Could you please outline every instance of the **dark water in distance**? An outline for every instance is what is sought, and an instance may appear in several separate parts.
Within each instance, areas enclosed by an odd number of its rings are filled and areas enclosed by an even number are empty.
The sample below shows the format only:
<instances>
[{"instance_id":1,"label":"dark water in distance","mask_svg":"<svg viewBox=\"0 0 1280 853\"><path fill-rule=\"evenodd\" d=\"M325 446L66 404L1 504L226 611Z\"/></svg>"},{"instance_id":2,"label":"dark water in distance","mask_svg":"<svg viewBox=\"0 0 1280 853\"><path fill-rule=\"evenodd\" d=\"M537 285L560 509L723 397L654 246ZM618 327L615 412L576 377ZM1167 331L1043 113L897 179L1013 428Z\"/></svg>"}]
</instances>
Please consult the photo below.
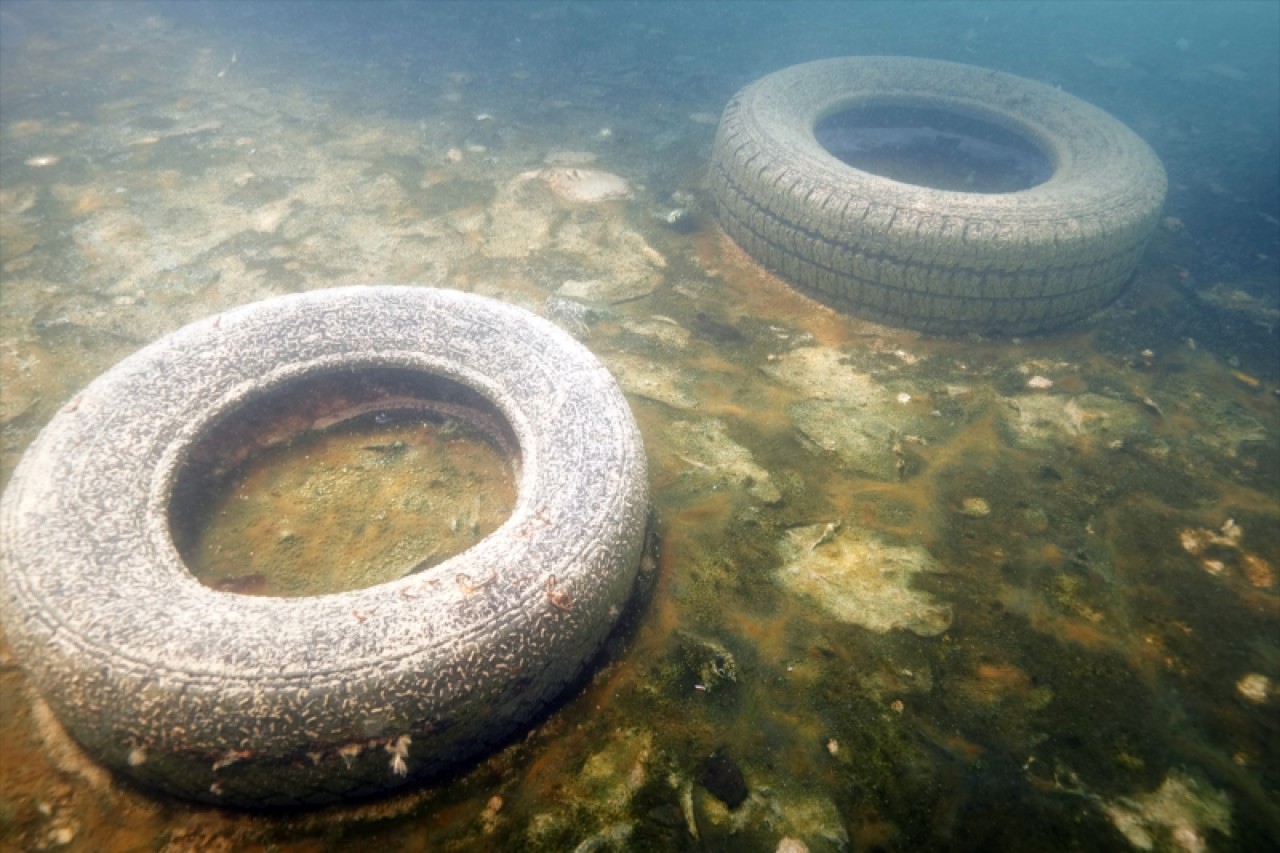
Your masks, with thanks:
<instances>
[{"instance_id":1,"label":"dark water in distance","mask_svg":"<svg viewBox=\"0 0 1280 853\"><path fill-rule=\"evenodd\" d=\"M1141 133L1165 163L1173 185L1166 210L1215 245L1215 262L1244 265L1276 236L1280 207L1280 71L1276 46L1280 33L1280 6L1267 2L880 3L628 2L545 4L522 2L234 2L174 3L164 10L175 19L241 39L283 61L292 55L355 96L362 79L377 78L379 91L412 115L415 83L432 74L462 66L474 72L481 87L522 68L538 68L547 98L591 88L622 114L637 93L672 107L725 102L737 89L773 70L814 59L846 55L912 55L986 66L1054 85L1107 110Z\"/></svg>"}]
</instances>

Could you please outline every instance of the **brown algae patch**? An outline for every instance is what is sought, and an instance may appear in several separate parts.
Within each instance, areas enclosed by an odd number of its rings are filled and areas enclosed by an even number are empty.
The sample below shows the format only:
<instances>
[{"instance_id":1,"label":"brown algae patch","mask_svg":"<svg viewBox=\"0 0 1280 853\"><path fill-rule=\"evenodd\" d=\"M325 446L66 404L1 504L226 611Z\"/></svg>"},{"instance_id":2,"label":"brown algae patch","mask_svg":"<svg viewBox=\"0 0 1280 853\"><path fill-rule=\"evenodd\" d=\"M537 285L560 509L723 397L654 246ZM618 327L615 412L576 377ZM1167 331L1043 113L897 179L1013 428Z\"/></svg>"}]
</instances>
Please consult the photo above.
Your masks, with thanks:
<instances>
[{"instance_id":1,"label":"brown algae patch","mask_svg":"<svg viewBox=\"0 0 1280 853\"><path fill-rule=\"evenodd\" d=\"M376 423L384 414L329 430L318 430L254 455L246 461L219 499L187 558L193 572L204 585L238 593L292 596L320 594L369 587L457 555L496 529L509 515L516 497L508 463L492 445L457 421L396 417L391 424Z\"/></svg>"}]
</instances>

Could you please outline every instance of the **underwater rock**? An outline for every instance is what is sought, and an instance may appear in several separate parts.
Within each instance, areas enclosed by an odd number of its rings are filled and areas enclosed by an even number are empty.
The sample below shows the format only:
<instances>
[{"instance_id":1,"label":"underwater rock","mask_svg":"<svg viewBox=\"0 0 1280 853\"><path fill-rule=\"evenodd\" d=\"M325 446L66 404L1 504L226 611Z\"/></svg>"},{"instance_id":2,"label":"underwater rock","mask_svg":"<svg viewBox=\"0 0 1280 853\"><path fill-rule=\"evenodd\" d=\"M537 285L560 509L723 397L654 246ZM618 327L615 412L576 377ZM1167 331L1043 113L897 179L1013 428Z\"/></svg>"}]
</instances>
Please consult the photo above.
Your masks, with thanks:
<instances>
[{"instance_id":1,"label":"underwater rock","mask_svg":"<svg viewBox=\"0 0 1280 853\"><path fill-rule=\"evenodd\" d=\"M525 191L526 185L538 175L535 171L518 175L501 187L489 208L482 239L485 255L491 258L522 259L543 250L551 239L552 221L550 200L531 199Z\"/></svg>"},{"instance_id":2,"label":"underwater rock","mask_svg":"<svg viewBox=\"0 0 1280 853\"><path fill-rule=\"evenodd\" d=\"M781 492L772 480L770 473L756 463L750 451L730 438L725 423L717 419L694 421L674 421L666 429L668 439L676 457L691 466L682 476L691 480L701 488L730 486L744 490L754 499L770 504L781 501Z\"/></svg>"},{"instance_id":3,"label":"underwater rock","mask_svg":"<svg viewBox=\"0 0 1280 853\"><path fill-rule=\"evenodd\" d=\"M809 397L789 407L789 418L800 433L820 449L834 453L859 474L883 480L894 480L900 477L899 459L894 452L894 435L919 433L922 427L917 418L908 412L890 391L879 384L869 375L855 370L839 350L820 347L804 347L783 354L761 367L768 376Z\"/></svg>"},{"instance_id":4,"label":"underwater rock","mask_svg":"<svg viewBox=\"0 0 1280 853\"><path fill-rule=\"evenodd\" d=\"M1103 809L1114 825L1134 847L1144 850L1163 849L1176 849L1194 853L1200 853L1209 849L1206 836L1208 830L1216 830L1229 837L1231 833L1231 804L1226 794L1203 781L1173 769L1166 777L1157 791L1120 798L1103 804Z\"/></svg>"},{"instance_id":5,"label":"underwater rock","mask_svg":"<svg viewBox=\"0 0 1280 853\"><path fill-rule=\"evenodd\" d=\"M1255 414L1236 400L1198 393L1198 389L1189 388L1187 396L1194 412L1196 423L1195 429L1187 433L1187 442L1194 447L1204 448L1230 459L1238 458L1248 445L1268 441L1268 430Z\"/></svg>"},{"instance_id":6,"label":"underwater rock","mask_svg":"<svg viewBox=\"0 0 1280 853\"><path fill-rule=\"evenodd\" d=\"M683 665L690 674L697 679L697 687L708 692L712 692L721 686L738 682L738 670L735 657L730 650L717 641L699 636L680 630L677 635Z\"/></svg>"},{"instance_id":7,"label":"underwater rock","mask_svg":"<svg viewBox=\"0 0 1280 853\"><path fill-rule=\"evenodd\" d=\"M1127 442L1147 437L1150 432L1146 422L1147 415L1140 404L1091 393L1067 397L1048 394L1026 394L1005 398L1002 412L1016 444L1029 449L1047 450L1060 444L1064 439L1081 436L1096 437L1108 442L1119 441Z\"/></svg>"},{"instance_id":8,"label":"underwater rock","mask_svg":"<svg viewBox=\"0 0 1280 853\"><path fill-rule=\"evenodd\" d=\"M695 781L731 809L735 809L747 799L750 792L739 765L722 749L712 753L700 762L695 774Z\"/></svg>"},{"instance_id":9,"label":"underwater rock","mask_svg":"<svg viewBox=\"0 0 1280 853\"><path fill-rule=\"evenodd\" d=\"M831 798L797 783L790 770L775 766L749 766L753 783L747 788L744 773L743 788L738 791L743 798L736 806L718 795L703 783L702 773L715 768L705 767L717 754L728 759L723 748L707 758L696 770L695 779L699 786L686 798L690 831L701 843L700 849L799 850L844 851L850 849L850 839L840 812Z\"/></svg>"},{"instance_id":10,"label":"underwater rock","mask_svg":"<svg viewBox=\"0 0 1280 853\"><path fill-rule=\"evenodd\" d=\"M623 278L608 277L603 279L577 280L566 280L557 291L560 296L572 299L595 303L615 304L629 301L651 294L659 282L652 278L639 278L635 277Z\"/></svg>"},{"instance_id":11,"label":"underwater rock","mask_svg":"<svg viewBox=\"0 0 1280 853\"><path fill-rule=\"evenodd\" d=\"M872 406L881 400L888 400L888 391L877 384L870 375L855 370L844 354L837 350L823 347L802 347L779 355L761 368L765 373L785 385L815 398L860 407Z\"/></svg>"},{"instance_id":12,"label":"underwater rock","mask_svg":"<svg viewBox=\"0 0 1280 853\"><path fill-rule=\"evenodd\" d=\"M634 795L649 779L648 769L652 751L652 733L646 730L626 730L615 733L606 745L587 759L578 775L576 785L593 806L611 817L621 817Z\"/></svg>"},{"instance_id":13,"label":"underwater rock","mask_svg":"<svg viewBox=\"0 0 1280 853\"><path fill-rule=\"evenodd\" d=\"M621 325L626 332L652 341L665 350L677 349L682 350L688 346L692 334L672 318L661 315L652 315L646 318L624 319Z\"/></svg>"},{"instance_id":14,"label":"underwater rock","mask_svg":"<svg viewBox=\"0 0 1280 853\"><path fill-rule=\"evenodd\" d=\"M583 340L589 335L591 327L606 317L606 312L595 306L557 295L553 295L544 303L541 314L575 337Z\"/></svg>"},{"instance_id":15,"label":"underwater rock","mask_svg":"<svg viewBox=\"0 0 1280 853\"><path fill-rule=\"evenodd\" d=\"M651 766L655 761L652 732L645 729L629 728L615 730L605 738L600 748L587 758L579 772L565 777L562 784L557 785L556 807L536 814L526 827L522 844L505 846L501 849L608 851L629 849L626 844L636 825L630 814L635 795L652 781ZM562 841L567 838L581 839L575 846L565 847ZM583 838L588 827L601 828ZM499 849L491 845L483 849Z\"/></svg>"},{"instance_id":16,"label":"underwater rock","mask_svg":"<svg viewBox=\"0 0 1280 853\"><path fill-rule=\"evenodd\" d=\"M625 392L684 410L693 409L698 406L698 399L692 392L693 378L668 364L659 363L641 356L620 353L600 355L610 372Z\"/></svg>"},{"instance_id":17,"label":"underwater rock","mask_svg":"<svg viewBox=\"0 0 1280 853\"><path fill-rule=\"evenodd\" d=\"M779 543L778 551L785 563L774 576L785 589L810 600L836 619L882 633L894 628L903 628L921 636L935 636L947 630L952 622L951 605L937 602L929 593L912 588L911 578L915 573L940 571L935 559L921 546L891 546L869 532L846 528L832 533L824 524L793 528Z\"/></svg>"}]
</instances>

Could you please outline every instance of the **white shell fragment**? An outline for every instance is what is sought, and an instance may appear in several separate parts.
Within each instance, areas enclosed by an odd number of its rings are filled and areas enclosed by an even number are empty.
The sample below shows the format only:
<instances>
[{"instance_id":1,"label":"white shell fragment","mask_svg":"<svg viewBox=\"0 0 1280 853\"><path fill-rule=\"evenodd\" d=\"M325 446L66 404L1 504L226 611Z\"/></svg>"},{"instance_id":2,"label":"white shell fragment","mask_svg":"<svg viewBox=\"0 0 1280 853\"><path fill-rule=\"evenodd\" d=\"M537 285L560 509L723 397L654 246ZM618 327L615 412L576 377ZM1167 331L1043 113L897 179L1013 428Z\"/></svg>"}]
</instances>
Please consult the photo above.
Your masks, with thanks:
<instances>
[{"instance_id":1,"label":"white shell fragment","mask_svg":"<svg viewBox=\"0 0 1280 853\"><path fill-rule=\"evenodd\" d=\"M615 174L598 170L573 167L551 167L541 171L539 175L548 185L557 197L565 201L576 203L594 203L628 199L632 197L631 187L625 179Z\"/></svg>"}]
</instances>

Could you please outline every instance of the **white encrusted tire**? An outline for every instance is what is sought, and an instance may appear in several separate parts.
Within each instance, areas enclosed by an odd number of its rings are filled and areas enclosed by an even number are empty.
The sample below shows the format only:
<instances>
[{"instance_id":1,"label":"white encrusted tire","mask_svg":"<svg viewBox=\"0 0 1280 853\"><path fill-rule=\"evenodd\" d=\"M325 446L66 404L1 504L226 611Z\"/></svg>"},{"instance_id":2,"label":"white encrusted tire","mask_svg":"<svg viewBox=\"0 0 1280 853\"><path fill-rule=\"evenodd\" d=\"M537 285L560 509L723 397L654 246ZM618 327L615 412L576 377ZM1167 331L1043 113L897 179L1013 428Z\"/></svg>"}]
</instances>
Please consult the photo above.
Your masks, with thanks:
<instances>
[{"instance_id":1,"label":"white encrusted tire","mask_svg":"<svg viewBox=\"0 0 1280 853\"><path fill-rule=\"evenodd\" d=\"M1163 168L1152 150L1128 128L1101 110L1048 86L1003 73L954 63L902 57L857 57L823 60L791 67L767 76L738 92L724 111L713 150L710 180L724 230L750 255L800 289L833 306L873 320L939 334L1040 332L1082 318L1112 299L1126 284L1158 219L1167 186ZM848 166L820 145L813 130L820 120L852 108L871 105L928 108L988 122L1023 137L1046 156L1053 170L1048 180L1023 191L993 194L948 191L903 183Z\"/></svg>"},{"instance_id":2,"label":"white encrusted tire","mask_svg":"<svg viewBox=\"0 0 1280 853\"><path fill-rule=\"evenodd\" d=\"M630 595L642 552L649 506L645 455L634 417L611 375L585 348L550 323L517 307L474 295L423 287L344 287L274 298L194 323L137 352L102 375L56 415L25 453L0 503L0 620L14 653L65 728L98 760L143 784L187 798L242 807L294 806L375 794L446 769L503 739L540 711L583 671ZM250 402L307 376L382 368L421 372L454 380L488 400L508 423L519 450L518 496L511 518L472 548L430 569L367 589L302 598L251 597L213 590L195 581L175 548L168 513L176 476L201 434Z\"/></svg>"}]
</instances>

